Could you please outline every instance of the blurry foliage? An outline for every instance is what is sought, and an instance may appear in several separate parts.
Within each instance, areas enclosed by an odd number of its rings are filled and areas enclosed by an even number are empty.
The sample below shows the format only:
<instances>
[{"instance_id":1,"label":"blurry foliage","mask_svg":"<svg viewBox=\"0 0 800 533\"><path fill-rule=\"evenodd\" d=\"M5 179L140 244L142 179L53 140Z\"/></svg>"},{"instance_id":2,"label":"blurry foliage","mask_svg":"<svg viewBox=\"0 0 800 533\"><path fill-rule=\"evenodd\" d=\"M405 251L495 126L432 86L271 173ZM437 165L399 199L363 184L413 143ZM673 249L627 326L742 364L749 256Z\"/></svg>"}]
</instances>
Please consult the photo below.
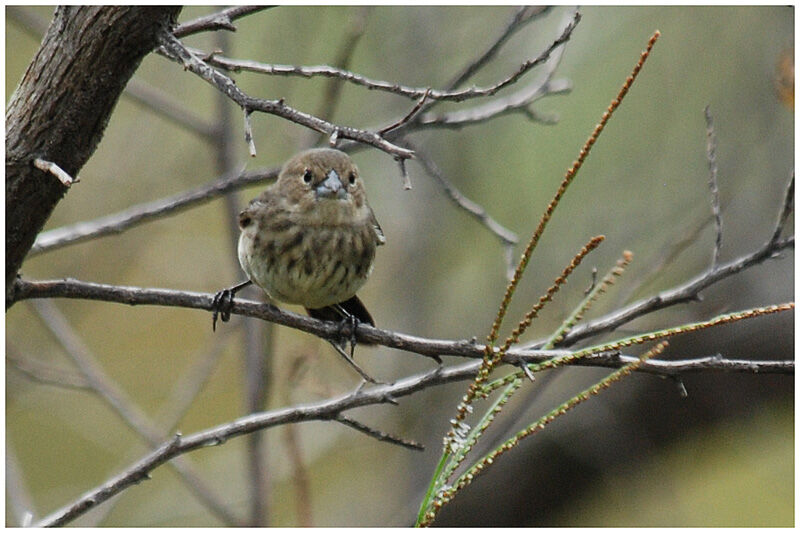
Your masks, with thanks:
<instances>
[{"instance_id":1,"label":"blurry foliage","mask_svg":"<svg viewBox=\"0 0 800 533\"><path fill-rule=\"evenodd\" d=\"M559 124L547 127L514 115L462 130L423 133L417 137L456 186L526 241L559 180L653 29L663 34L646 70L602 138L551 223L509 313L520 316L588 236L603 233L608 240L592 257L592 264L611 265L625 248L637 254L621 285L642 281L664 251L710 218L703 110L710 103L717 129L719 178L724 221L723 262L766 241L794 160L793 113L777 98L773 83L780 53L794 42L792 7L586 7L556 76L572 79L574 92L538 103L537 111L559 114ZM706 375L687 379L688 399L680 399L673 383L648 376L633 377L611 394L580 408L517 453L515 460L532 462L531 470L501 468L477 482L438 524L496 524L757 525L792 523L791 459L792 387L789 377ZM502 295L505 269L498 241L451 203L414 162L408 164L414 189L403 192L398 168L387 154L364 150L355 156L388 241L361 296L382 327L434 338L484 337ZM423 456L377 442L332 423L298 426L311 487L316 525L409 525L463 384L455 384L402 400L400 407L379 406L356 411L358 419L423 441L430 450ZM50 512L124 467L146 450L140 441L93 395L35 384L6 368L6 430L39 514ZM217 202L113 236L30 258L21 270L29 278L73 277L90 281L213 292L238 280L222 202ZM212 147L123 96L96 153L80 174L81 181L58 205L46 229L99 216L215 179ZM212 340L209 313L62 300L56 302L111 376L152 416L157 416L175 381ZM373 9L350 69L370 76L410 84L439 86L497 35L512 12L509 7L386 7ZM239 20L227 55L275 63L320 64L332 62L355 7L282 7ZM284 388L272 395L271 407L300 402L351 389L354 377L323 342L294 331L278 329L274 380ZM664 312L636 323L636 327L672 324L735 309L784 301L794 292L793 258L759 266L707 292L705 302ZM125 492L104 525L203 525L216 523L163 466L151 480ZM234 335L211 381L178 427L184 434L229 420L243 413L240 336ZM160 56L151 55L136 74L210 120L216 95L211 87ZM243 446L236 441L188 456L238 511L246 507ZM249 161L244 141L237 146L239 160L250 168L278 165L302 146L309 132L271 116L253 115L258 158ZM69 368L69 362L24 301L7 313L7 350ZM369 128L408 111L409 100L346 85L333 122ZM292 106L315 113L325 81L241 74L235 77L245 91L264 98L285 97ZM561 8L516 35L475 84L505 75L548 43L565 8ZM727 494L731 514L711 520L706 505L669 508L681 517L673 524L657 513L669 501L638 498L660 486L691 487L700 479L706 493ZM292 487L280 428L266 432L272 487L272 525L294 525ZM683 280L709 265L714 227L709 223L692 246L636 293L639 297ZM614 506L601 486L575 483L558 471L562 458L614 476L611 492L634 486L633 518L605 518L599 511ZM737 416L733 442L747 443L746 449L717 447L718 454L689 470L655 465L638 467L655 450L674 441L675 462L715 445L721 434L702 427ZM770 520L758 521L764 502L728 488L748 483L748 476L709 476L707 468L778 463L787 467L761 470L780 505L767 502ZM428 368L429 362L411 354L362 347L356 357L373 374L387 379ZM6 99L10 96L39 43L6 20ZM743 356L785 358L794 343L790 319L765 319L755 326L762 339ZM720 351L732 357L746 342L731 327L718 337L706 336L671 352L682 357ZM584 439L604 442L617 431L655 432L654 425L670 438L639 436L639 453L631 455L630 442L582 456ZM539 327L552 327L591 281L584 270L545 313ZM576 501L593 494L599 503L580 513L562 501L534 510L544 491L561 495L566 486ZM594 378L586 368L560 374L556 386L574 390ZM486 510L486 500L512 490L521 506L513 511ZM284 384L292 359L310 354L298 381ZM758 420L739 416L771 396L780 398ZM187 37L188 44L214 50L212 34ZM641 424L631 404L649 409L650 424ZM182 21L211 11L206 8L185 8ZM233 129L243 139L240 112L235 111ZM254 187L237 195L241 204L258 193ZM611 455L628 455L619 473ZM35 8L49 18L53 8ZM536 477L552 468L552 478ZM369 514L353 515L353 505Z\"/></svg>"}]
</instances>

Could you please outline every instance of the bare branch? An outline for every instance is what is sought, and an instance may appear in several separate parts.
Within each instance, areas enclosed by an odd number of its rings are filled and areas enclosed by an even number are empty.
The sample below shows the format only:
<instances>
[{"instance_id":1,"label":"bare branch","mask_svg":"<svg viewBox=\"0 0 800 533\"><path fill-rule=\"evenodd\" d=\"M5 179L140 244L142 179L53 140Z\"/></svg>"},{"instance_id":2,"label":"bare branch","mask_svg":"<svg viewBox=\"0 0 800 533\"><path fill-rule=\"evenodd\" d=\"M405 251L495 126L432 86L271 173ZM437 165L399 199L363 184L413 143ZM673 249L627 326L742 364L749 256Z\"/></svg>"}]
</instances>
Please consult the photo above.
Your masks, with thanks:
<instances>
[{"instance_id":1,"label":"bare branch","mask_svg":"<svg viewBox=\"0 0 800 533\"><path fill-rule=\"evenodd\" d=\"M413 108L409 112L409 113L396 122L379 130L379 133L383 135L408 123L419 113L426 101L430 93L430 89L428 89Z\"/></svg>"},{"instance_id":2,"label":"bare branch","mask_svg":"<svg viewBox=\"0 0 800 533\"><path fill-rule=\"evenodd\" d=\"M717 142L714 130L713 120L709 106L706 106L704 111L706 123L707 137L707 157L709 168L709 185L711 193L711 204L715 222L716 236L713 257L711 267L712 270L717 268L719 260L722 242L722 221L717 177L718 169L716 159Z\"/></svg>"},{"instance_id":3,"label":"bare branch","mask_svg":"<svg viewBox=\"0 0 800 533\"><path fill-rule=\"evenodd\" d=\"M38 14L28 7L14 6L10 5L6 7L6 14L7 20L13 21L19 28L23 30L35 39L41 39L46 31L50 21L44 17L39 16Z\"/></svg>"},{"instance_id":4,"label":"bare branch","mask_svg":"<svg viewBox=\"0 0 800 533\"><path fill-rule=\"evenodd\" d=\"M773 234L770 240L770 243L777 243L783 231L789 216L793 211L794 201L794 191L795 173L793 169L791 177L784 194L784 199L781 211L778 217Z\"/></svg>"},{"instance_id":5,"label":"bare branch","mask_svg":"<svg viewBox=\"0 0 800 533\"><path fill-rule=\"evenodd\" d=\"M459 207L474 217L500 239L503 244L512 246L518 243L518 236L513 232L501 225L489 215L483 207L463 195L443 174L436 164L422 151L418 147L411 145L417 155L417 160L427 173L435 179L442 187L450 199Z\"/></svg>"},{"instance_id":6,"label":"bare branch","mask_svg":"<svg viewBox=\"0 0 800 533\"><path fill-rule=\"evenodd\" d=\"M43 384L66 388L77 389L89 389L90 387L86 379L81 376L69 371L60 369L28 357L22 357L13 350L7 348L6 358L7 364L21 373L33 381Z\"/></svg>"},{"instance_id":7,"label":"bare branch","mask_svg":"<svg viewBox=\"0 0 800 533\"><path fill-rule=\"evenodd\" d=\"M418 451L424 451L424 446L414 440L409 440L394 436L383 431L372 428L345 415L340 413L334 420L363 433L377 440L394 444L410 449Z\"/></svg>"},{"instance_id":8,"label":"bare branch","mask_svg":"<svg viewBox=\"0 0 800 533\"><path fill-rule=\"evenodd\" d=\"M338 136L370 145L394 156L404 158L413 158L413 152L395 145L385 139L377 133L344 126L338 126L319 118L286 105L283 99L269 100L250 97L238 88L233 80L213 68L186 48L173 34L162 33L160 37L161 50L166 56L182 65L225 94L235 102L245 111L259 111L280 117L321 133L330 134L337 130Z\"/></svg>"},{"instance_id":9,"label":"bare branch","mask_svg":"<svg viewBox=\"0 0 800 533\"><path fill-rule=\"evenodd\" d=\"M33 504L33 500L28 489L15 452L12 443L7 440L6 445L5 463L7 504L17 520L17 524L22 527L30 527L35 511ZM10 518L6 518L6 526L11 524Z\"/></svg>"},{"instance_id":10,"label":"bare branch","mask_svg":"<svg viewBox=\"0 0 800 533\"><path fill-rule=\"evenodd\" d=\"M465 126L482 123L497 117L515 113L523 114L527 118L541 122L548 125L554 123L553 117L542 117L529 109L530 105L547 96L568 93L572 87L571 81L564 79L551 80L548 76L543 82L537 82L507 96L470 108L456 110L440 114L426 113L419 116L415 124L419 129L436 127L449 128L461 128Z\"/></svg>"},{"instance_id":11,"label":"bare branch","mask_svg":"<svg viewBox=\"0 0 800 533\"><path fill-rule=\"evenodd\" d=\"M400 168L400 171L403 183L403 190L411 190L412 186L408 172L405 164L405 160L399 158L396 160Z\"/></svg>"},{"instance_id":12,"label":"bare branch","mask_svg":"<svg viewBox=\"0 0 800 533\"><path fill-rule=\"evenodd\" d=\"M244 116L245 142L248 146L249 153L251 157L256 157L257 153L252 130L252 126L250 118L251 112L245 109Z\"/></svg>"},{"instance_id":13,"label":"bare branch","mask_svg":"<svg viewBox=\"0 0 800 533\"><path fill-rule=\"evenodd\" d=\"M529 23L550 11L552 6L523 6L518 7L514 15L504 30L492 44L487 49L483 54L474 60L463 69L446 87L450 90L455 89L462 85L476 73L493 59L505 43L519 30Z\"/></svg>"},{"instance_id":14,"label":"bare branch","mask_svg":"<svg viewBox=\"0 0 800 533\"><path fill-rule=\"evenodd\" d=\"M59 180L65 187L69 188L72 184L81 181L77 178L74 178L61 168L55 163L38 158L35 158L33 162L34 167L44 172L51 174Z\"/></svg>"},{"instance_id":15,"label":"bare branch","mask_svg":"<svg viewBox=\"0 0 800 533\"><path fill-rule=\"evenodd\" d=\"M794 236L775 242L768 242L763 247L756 251L719 266L715 269L707 271L686 282L671 289L665 290L654 296L640 300L602 317L577 326L560 342L558 346L570 346L579 340L593 336L600 332L610 332L639 317L673 305L697 300L701 291L719 281L760 263L776 257L779 252L788 248L794 248Z\"/></svg>"},{"instance_id":16,"label":"bare branch","mask_svg":"<svg viewBox=\"0 0 800 533\"><path fill-rule=\"evenodd\" d=\"M385 403L388 398L398 398L438 385L470 379L476 374L481 361L473 361L446 368L439 366L427 372L401 379L392 384L385 384L367 388L358 387L353 392L316 403L248 415L222 425L184 437L178 435L132 465L128 469L87 493L71 504L53 513L38 523L36 527L64 525L132 485L149 478L149 473L159 466L182 454L204 447L220 445L230 439L274 426L317 420L323 421L337 418L341 413L357 407ZM794 361L729 361L715 357L703 358L702 363L684 362L682 370L697 371L711 368L762 373L771 372L791 374L794 368ZM654 361L650 360L638 370L659 368L655 372L669 375L680 371L681 361ZM627 356L618 356L611 354L601 366L621 367L639 357ZM597 354L588 359L598 359L605 354Z\"/></svg>"},{"instance_id":17,"label":"bare branch","mask_svg":"<svg viewBox=\"0 0 800 533\"><path fill-rule=\"evenodd\" d=\"M29 281L17 278L14 289L15 301L32 298L52 298L61 297L94 300L137 305L156 305L211 310L215 295L195 292L106 285L72 280ZM362 323L354 331L357 341L381 345L433 358L440 356L457 356L471 358L483 358L485 346L473 340L447 340L429 339L372 327ZM341 332L338 324L282 310L271 304L262 304L248 300L234 299L231 309L232 313L257 318L303 331L327 339L338 339ZM559 345L566 346L586 337L613 330L619 326L613 319L617 315L613 314L572 330ZM531 347L509 348L502 362L513 364L523 358L530 362L539 362L567 353L563 350L541 350ZM585 365L597 364L601 366L616 368L620 366L613 361L589 356L574 364ZM793 365L769 366L775 362L765 362L758 372L774 372L785 373L789 367L793 372ZM703 370L729 370L726 366L709 361ZM650 360L640 368L658 374L658 367L652 367ZM657 307L653 310L680 303L686 300L673 298L670 302ZM743 268L757 263L751 262ZM639 316L646 313L639 311Z\"/></svg>"},{"instance_id":18,"label":"bare branch","mask_svg":"<svg viewBox=\"0 0 800 533\"><path fill-rule=\"evenodd\" d=\"M237 6L224 9L216 13L198 18L188 22L178 25L174 30L175 37L182 37L204 31L223 30L236 31L233 21L237 19L265 9L269 9L276 6Z\"/></svg>"},{"instance_id":19,"label":"bare branch","mask_svg":"<svg viewBox=\"0 0 800 533\"><path fill-rule=\"evenodd\" d=\"M469 99L492 96L503 89L515 83L527 73L537 66L546 62L554 52L569 40L582 15L576 11L571 21L557 38L537 57L523 62L517 70L502 80L488 87L475 87L459 90L439 90L428 87L412 87L381 80L372 79L353 72L325 65L309 66L266 64L250 60L236 60L216 54L205 54L183 48L185 52L193 57L204 56L207 64L234 72L246 71L272 75L290 75L306 77L322 76L341 79L372 90L380 90L415 99L419 99L428 94L427 99L431 101L447 101L460 102ZM177 51L169 50L170 54L181 58L187 68L194 71ZM276 114L272 111L264 111Z\"/></svg>"},{"instance_id":20,"label":"bare branch","mask_svg":"<svg viewBox=\"0 0 800 533\"><path fill-rule=\"evenodd\" d=\"M214 126L162 91L135 77L126 85L123 95L148 108L165 118L195 133L208 140L215 136ZM28 8L8 6L6 10L6 16L34 38L41 39L48 26L49 22L46 18L40 16Z\"/></svg>"},{"instance_id":21,"label":"bare branch","mask_svg":"<svg viewBox=\"0 0 800 533\"><path fill-rule=\"evenodd\" d=\"M216 129L215 125L185 106L179 101L162 91L135 77L130 80L122 95L148 108L160 116L197 135L207 141L213 140L216 135Z\"/></svg>"},{"instance_id":22,"label":"bare branch","mask_svg":"<svg viewBox=\"0 0 800 533\"><path fill-rule=\"evenodd\" d=\"M360 6L355 9L355 14L350 20L346 34L338 54L333 63L335 67L342 69L348 69L357 46L364 34L368 18L373 6ZM321 101L318 116L332 120L334 116L339 102L343 85L338 78L330 78L326 84ZM322 142L320 137L316 142ZM315 142L308 142L313 146Z\"/></svg>"},{"instance_id":23,"label":"bare branch","mask_svg":"<svg viewBox=\"0 0 800 533\"><path fill-rule=\"evenodd\" d=\"M67 322L65 318L53 303L48 301L32 302L43 322L53 334L85 377L90 387L121 417L124 422L147 442L156 447L165 437L134 403L103 371L97 363L95 358ZM228 525L238 525L239 521L224 505L218 495L214 494L210 486L201 479L190 463L182 459L170 463L183 480L188 488L221 520Z\"/></svg>"},{"instance_id":24,"label":"bare branch","mask_svg":"<svg viewBox=\"0 0 800 533\"><path fill-rule=\"evenodd\" d=\"M131 207L120 212L95 219L43 232L38 235L29 255L33 255L109 234L116 234L147 221L174 214L184 209L205 203L228 192L254 184L273 180L278 176L279 168L244 172L227 175L209 184L179 194Z\"/></svg>"}]
</instances>

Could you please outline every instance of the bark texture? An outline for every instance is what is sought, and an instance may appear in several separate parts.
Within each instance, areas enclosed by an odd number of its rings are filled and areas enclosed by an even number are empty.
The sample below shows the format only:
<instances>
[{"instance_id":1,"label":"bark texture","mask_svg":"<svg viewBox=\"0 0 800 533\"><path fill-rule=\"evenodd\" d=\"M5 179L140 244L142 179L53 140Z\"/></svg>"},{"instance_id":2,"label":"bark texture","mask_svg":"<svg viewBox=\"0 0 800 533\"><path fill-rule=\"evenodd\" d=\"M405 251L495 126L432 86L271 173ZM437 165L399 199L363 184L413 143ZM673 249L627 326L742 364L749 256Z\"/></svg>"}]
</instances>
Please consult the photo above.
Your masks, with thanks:
<instances>
[{"instance_id":1,"label":"bark texture","mask_svg":"<svg viewBox=\"0 0 800 533\"><path fill-rule=\"evenodd\" d=\"M6 304L8 308L16 276L37 235L68 188L53 175L34 168L33 161L38 158L55 163L74 178L97 147L119 96L144 57L156 47L159 33L175 22L181 7L69 6L57 8L39 49L10 100L6 114Z\"/></svg>"}]
</instances>

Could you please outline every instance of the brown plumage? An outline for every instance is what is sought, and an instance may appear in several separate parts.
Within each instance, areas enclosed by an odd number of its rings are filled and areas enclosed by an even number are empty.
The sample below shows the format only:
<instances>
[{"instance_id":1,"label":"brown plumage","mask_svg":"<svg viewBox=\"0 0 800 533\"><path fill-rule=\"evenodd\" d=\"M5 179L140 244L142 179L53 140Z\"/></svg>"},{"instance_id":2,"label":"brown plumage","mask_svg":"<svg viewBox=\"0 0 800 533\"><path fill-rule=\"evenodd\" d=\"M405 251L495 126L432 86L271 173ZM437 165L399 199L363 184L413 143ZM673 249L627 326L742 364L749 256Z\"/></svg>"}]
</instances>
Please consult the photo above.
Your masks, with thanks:
<instances>
[{"instance_id":1,"label":"brown plumage","mask_svg":"<svg viewBox=\"0 0 800 533\"><path fill-rule=\"evenodd\" d=\"M285 164L276 182L250 203L238 218L241 232L238 248L239 262L249 278L277 300L304 306L312 317L330 320L340 320L350 315L373 326L375 322L356 295L371 273L377 245L385 243L385 237L367 201L364 185L356 166L347 154L337 150L324 148L310 150L297 154Z\"/></svg>"}]
</instances>

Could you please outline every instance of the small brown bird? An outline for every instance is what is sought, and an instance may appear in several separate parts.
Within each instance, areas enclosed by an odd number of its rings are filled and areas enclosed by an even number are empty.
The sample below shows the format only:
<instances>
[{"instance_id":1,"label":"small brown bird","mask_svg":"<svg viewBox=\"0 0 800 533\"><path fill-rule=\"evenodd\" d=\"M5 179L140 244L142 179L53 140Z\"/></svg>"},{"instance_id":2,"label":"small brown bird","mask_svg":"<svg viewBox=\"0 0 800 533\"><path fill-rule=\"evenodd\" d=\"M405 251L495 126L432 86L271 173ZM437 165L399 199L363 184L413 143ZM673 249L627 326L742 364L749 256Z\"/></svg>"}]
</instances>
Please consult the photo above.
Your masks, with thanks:
<instances>
[{"instance_id":1,"label":"small brown bird","mask_svg":"<svg viewBox=\"0 0 800 533\"><path fill-rule=\"evenodd\" d=\"M239 215L240 237L238 247L239 262L250 280L218 294L215 300L214 324L218 311L225 322L230 316L226 308L236 291L252 282L264 289L271 297L287 303L303 305L311 317L327 320L357 320L374 326L374 320L356 294L371 273L377 246L385 243L385 237L367 200L363 181L356 166L347 154L335 149L321 148L301 152L285 163L276 182L250 203Z\"/></svg>"}]
</instances>

